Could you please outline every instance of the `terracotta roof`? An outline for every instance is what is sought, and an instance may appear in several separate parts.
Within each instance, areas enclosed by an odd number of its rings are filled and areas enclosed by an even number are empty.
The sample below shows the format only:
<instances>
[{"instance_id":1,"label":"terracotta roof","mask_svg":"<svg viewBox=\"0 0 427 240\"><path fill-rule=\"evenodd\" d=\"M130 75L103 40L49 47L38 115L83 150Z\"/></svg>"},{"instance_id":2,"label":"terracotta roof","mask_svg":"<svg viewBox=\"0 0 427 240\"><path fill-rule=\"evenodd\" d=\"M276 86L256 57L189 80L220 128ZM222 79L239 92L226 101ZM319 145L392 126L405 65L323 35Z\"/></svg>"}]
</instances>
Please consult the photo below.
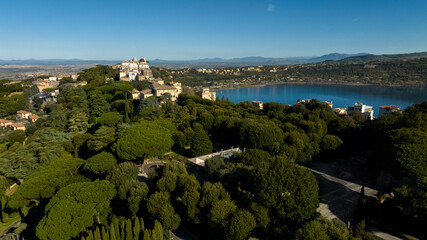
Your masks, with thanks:
<instances>
[{"instance_id":1,"label":"terracotta roof","mask_svg":"<svg viewBox=\"0 0 427 240\"><path fill-rule=\"evenodd\" d=\"M155 88L153 89L158 90L177 90L175 87L167 85L158 85L153 87Z\"/></svg>"},{"instance_id":2,"label":"terracotta roof","mask_svg":"<svg viewBox=\"0 0 427 240\"><path fill-rule=\"evenodd\" d=\"M11 123L12 121L4 119L0 119L0 123Z\"/></svg>"},{"instance_id":3,"label":"terracotta roof","mask_svg":"<svg viewBox=\"0 0 427 240\"><path fill-rule=\"evenodd\" d=\"M145 89L139 92L143 93L141 94L152 94L152 90L150 89Z\"/></svg>"},{"instance_id":4,"label":"terracotta roof","mask_svg":"<svg viewBox=\"0 0 427 240\"><path fill-rule=\"evenodd\" d=\"M378 108L385 109L398 110L402 107L391 105L384 105L386 106L381 106Z\"/></svg>"},{"instance_id":5,"label":"terracotta roof","mask_svg":"<svg viewBox=\"0 0 427 240\"><path fill-rule=\"evenodd\" d=\"M16 112L19 114L29 114L27 113L31 114L32 113L27 111L21 110Z\"/></svg>"},{"instance_id":6,"label":"terracotta roof","mask_svg":"<svg viewBox=\"0 0 427 240\"><path fill-rule=\"evenodd\" d=\"M26 126L22 123L18 122L16 123L12 123L11 126L14 127L18 128L19 127L24 127Z\"/></svg>"},{"instance_id":7,"label":"terracotta roof","mask_svg":"<svg viewBox=\"0 0 427 240\"><path fill-rule=\"evenodd\" d=\"M32 119L37 119L42 118L36 115L30 115L29 118Z\"/></svg>"}]
</instances>

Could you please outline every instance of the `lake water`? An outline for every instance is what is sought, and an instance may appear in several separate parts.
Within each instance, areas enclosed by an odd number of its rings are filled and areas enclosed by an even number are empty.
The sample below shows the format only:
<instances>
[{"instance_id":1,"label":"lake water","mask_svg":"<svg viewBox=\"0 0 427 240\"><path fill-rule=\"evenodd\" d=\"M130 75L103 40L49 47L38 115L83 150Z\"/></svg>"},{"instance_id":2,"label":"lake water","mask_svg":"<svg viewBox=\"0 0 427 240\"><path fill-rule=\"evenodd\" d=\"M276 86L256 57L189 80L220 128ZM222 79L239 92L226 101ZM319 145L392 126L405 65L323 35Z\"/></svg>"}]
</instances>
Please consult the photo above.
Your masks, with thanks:
<instances>
[{"instance_id":1,"label":"lake water","mask_svg":"<svg viewBox=\"0 0 427 240\"><path fill-rule=\"evenodd\" d=\"M230 99L234 103L257 100L264 102L277 102L287 104L294 105L298 99L317 99L321 101L333 101L333 108L343 107L347 107L357 102L361 102L366 105L373 106L374 112L374 116L378 116L379 110L379 106L388 105L394 105L399 106L403 109L414 104L427 100L427 86L407 87L396 87L368 85L335 85L313 84L278 84L259 87L253 87L232 89L228 89L216 91L219 98L225 97Z\"/></svg>"}]
</instances>

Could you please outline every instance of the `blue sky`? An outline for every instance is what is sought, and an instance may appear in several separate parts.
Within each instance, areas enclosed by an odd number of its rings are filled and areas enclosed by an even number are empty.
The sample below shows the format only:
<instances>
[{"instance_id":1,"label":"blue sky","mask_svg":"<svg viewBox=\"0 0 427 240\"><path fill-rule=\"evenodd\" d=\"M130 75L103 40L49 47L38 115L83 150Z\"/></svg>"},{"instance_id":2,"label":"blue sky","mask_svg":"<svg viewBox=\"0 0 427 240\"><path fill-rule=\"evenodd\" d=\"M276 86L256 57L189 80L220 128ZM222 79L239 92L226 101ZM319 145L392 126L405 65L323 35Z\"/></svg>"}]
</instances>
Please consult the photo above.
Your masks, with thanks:
<instances>
[{"instance_id":1,"label":"blue sky","mask_svg":"<svg viewBox=\"0 0 427 240\"><path fill-rule=\"evenodd\" d=\"M150 0L115 1L105 0L55 0L0 0L0 59L26 59L30 58L45 59L59 58L102 59L118 60L144 56L150 59L192 59L210 57L221 57L226 58L252 56L277 57L308 56L317 56L333 52L346 53L356 53L365 52L377 54L427 51L427 1L423 0L282 0L270 1L254 0L215 0Z\"/></svg>"}]
</instances>

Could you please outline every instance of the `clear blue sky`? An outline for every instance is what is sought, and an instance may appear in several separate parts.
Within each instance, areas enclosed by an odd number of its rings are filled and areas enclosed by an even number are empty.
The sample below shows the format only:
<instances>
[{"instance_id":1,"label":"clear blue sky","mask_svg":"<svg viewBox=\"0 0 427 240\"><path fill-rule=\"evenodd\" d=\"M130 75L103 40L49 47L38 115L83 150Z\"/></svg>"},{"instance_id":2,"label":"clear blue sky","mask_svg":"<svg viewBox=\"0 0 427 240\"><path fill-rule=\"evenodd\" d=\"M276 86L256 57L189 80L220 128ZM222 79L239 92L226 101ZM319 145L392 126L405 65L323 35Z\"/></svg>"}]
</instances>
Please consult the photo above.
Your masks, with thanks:
<instances>
[{"instance_id":1,"label":"clear blue sky","mask_svg":"<svg viewBox=\"0 0 427 240\"><path fill-rule=\"evenodd\" d=\"M252 56L277 57L306 56L316 56L333 52L346 53L368 52L376 54L427 51L427 0L277 0L234 0L149 0L116 1L104 0L54 0L0 0L0 59L26 59L30 58L45 59L57 58L104 59L118 60L144 56L150 59L190 59L210 57L221 57L226 58Z\"/></svg>"}]
</instances>

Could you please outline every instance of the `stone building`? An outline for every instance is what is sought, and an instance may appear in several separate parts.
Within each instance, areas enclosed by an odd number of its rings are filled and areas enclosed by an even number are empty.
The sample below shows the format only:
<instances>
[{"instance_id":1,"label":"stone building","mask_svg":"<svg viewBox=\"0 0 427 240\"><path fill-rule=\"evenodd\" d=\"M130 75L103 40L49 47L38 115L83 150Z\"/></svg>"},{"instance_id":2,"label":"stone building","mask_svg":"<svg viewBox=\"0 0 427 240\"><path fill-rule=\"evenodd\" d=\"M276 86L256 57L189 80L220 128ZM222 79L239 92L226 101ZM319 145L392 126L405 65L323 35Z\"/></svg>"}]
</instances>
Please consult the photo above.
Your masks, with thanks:
<instances>
[{"instance_id":1,"label":"stone building","mask_svg":"<svg viewBox=\"0 0 427 240\"><path fill-rule=\"evenodd\" d=\"M133 57L133 59L128 61L123 61L121 64L114 66L119 69L119 74L121 82L122 81L135 81L148 80L152 78L153 76L152 72L150 68L146 59L141 57L140 61Z\"/></svg>"},{"instance_id":2,"label":"stone building","mask_svg":"<svg viewBox=\"0 0 427 240\"><path fill-rule=\"evenodd\" d=\"M203 88L201 93L201 97L204 99L208 99L214 101L216 100L216 92L210 92L209 88Z\"/></svg>"}]
</instances>

